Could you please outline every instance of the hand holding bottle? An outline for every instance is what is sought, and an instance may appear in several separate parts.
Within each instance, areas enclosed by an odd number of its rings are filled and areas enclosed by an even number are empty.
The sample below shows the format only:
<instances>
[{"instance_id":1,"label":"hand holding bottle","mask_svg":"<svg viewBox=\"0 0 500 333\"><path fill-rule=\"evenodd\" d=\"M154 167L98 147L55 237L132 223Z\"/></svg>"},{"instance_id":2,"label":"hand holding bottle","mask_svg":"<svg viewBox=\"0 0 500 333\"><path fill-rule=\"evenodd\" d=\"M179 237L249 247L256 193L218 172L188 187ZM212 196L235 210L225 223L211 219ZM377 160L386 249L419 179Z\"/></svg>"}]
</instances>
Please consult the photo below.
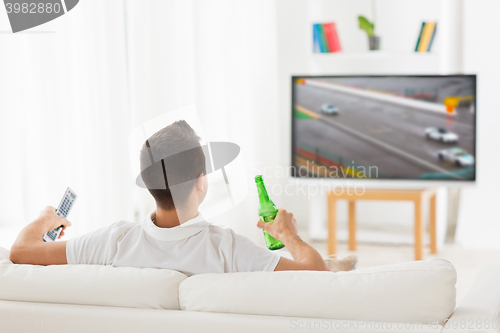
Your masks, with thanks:
<instances>
[{"instance_id":1,"label":"hand holding bottle","mask_svg":"<svg viewBox=\"0 0 500 333\"><path fill-rule=\"evenodd\" d=\"M313 248L302 240L298 235L298 227L297 222L292 214L283 209L279 209L278 213L273 221L268 222L266 223L258 220L257 227L266 231L269 235L282 241L286 246L295 260L290 260L286 258L282 257L275 269L276 271L287 270L306 270L331 271L320 254Z\"/></svg>"},{"instance_id":2,"label":"hand holding bottle","mask_svg":"<svg viewBox=\"0 0 500 333\"><path fill-rule=\"evenodd\" d=\"M259 220L257 224L257 227L266 231L273 237L282 241L285 242L291 237L294 237L298 236L298 227L297 222L292 213L290 213L283 209L279 209L279 211L276 217L273 221L269 222L263 222Z\"/></svg>"},{"instance_id":3,"label":"hand holding bottle","mask_svg":"<svg viewBox=\"0 0 500 333\"><path fill-rule=\"evenodd\" d=\"M257 175L255 178L256 185L259 198L259 211L260 221L268 223L274 220L278 214L278 210L275 205L269 197L261 175ZM271 250L277 250L283 248L285 245L278 239L272 236L264 229L263 232L266 243L267 248Z\"/></svg>"}]
</instances>

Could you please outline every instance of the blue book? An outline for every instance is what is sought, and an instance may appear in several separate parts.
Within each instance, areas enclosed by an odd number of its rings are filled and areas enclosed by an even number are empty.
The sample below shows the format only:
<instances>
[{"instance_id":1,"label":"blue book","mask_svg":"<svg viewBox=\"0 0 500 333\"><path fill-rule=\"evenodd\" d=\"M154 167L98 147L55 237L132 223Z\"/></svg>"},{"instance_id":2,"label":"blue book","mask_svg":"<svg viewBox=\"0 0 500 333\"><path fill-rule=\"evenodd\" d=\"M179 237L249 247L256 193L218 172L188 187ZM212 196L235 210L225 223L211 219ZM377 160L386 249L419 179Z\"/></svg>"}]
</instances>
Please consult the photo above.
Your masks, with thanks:
<instances>
[{"instance_id":1,"label":"blue book","mask_svg":"<svg viewBox=\"0 0 500 333\"><path fill-rule=\"evenodd\" d=\"M319 24L314 24L313 27L313 47L314 45L313 51L316 53L324 52L322 49L322 47L320 37Z\"/></svg>"}]
</instances>

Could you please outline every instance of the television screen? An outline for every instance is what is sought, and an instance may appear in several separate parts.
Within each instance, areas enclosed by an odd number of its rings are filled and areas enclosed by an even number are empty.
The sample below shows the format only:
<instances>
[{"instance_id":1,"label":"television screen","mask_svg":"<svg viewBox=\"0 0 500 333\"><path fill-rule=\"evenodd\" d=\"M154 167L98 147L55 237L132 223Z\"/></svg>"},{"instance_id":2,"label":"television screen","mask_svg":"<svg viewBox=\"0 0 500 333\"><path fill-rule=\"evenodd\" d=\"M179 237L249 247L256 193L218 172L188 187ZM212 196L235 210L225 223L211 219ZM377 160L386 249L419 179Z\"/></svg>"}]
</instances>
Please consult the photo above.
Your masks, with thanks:
<instances>
[{"instance_id":1,"label":"television screen","mask_svg":"<svg viewBox=\"0 0 500 333\"><path fill-rule=\"evenodd\" d=\"M445 180L474 181L476 176L475 170L476 124L476 75L455 75L449 76L313 76L292 77L292 176L297 177L426 180Z\"/></svg>"}]
</instances>

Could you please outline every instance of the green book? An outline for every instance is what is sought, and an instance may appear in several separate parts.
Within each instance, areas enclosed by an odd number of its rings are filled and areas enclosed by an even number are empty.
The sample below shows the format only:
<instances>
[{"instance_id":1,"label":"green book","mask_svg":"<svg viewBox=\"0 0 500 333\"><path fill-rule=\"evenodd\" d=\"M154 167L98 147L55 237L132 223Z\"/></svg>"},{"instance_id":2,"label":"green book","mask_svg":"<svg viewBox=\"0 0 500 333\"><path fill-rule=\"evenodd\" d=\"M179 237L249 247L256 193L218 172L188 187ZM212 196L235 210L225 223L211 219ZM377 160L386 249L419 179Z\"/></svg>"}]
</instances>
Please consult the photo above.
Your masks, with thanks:
<instances>
[{"instance_id":1,"label":"green book","mask_svg":"<svg viewBox=\"0 0 500 333\"><path fill-rule=\"evenodd\" d=\"M319 24L319 34L320 38L321 48L323 51L323 52L328 53L330 52L326 38L325 32L324 29L323 24Z\"/></svg>"}]
</instances>

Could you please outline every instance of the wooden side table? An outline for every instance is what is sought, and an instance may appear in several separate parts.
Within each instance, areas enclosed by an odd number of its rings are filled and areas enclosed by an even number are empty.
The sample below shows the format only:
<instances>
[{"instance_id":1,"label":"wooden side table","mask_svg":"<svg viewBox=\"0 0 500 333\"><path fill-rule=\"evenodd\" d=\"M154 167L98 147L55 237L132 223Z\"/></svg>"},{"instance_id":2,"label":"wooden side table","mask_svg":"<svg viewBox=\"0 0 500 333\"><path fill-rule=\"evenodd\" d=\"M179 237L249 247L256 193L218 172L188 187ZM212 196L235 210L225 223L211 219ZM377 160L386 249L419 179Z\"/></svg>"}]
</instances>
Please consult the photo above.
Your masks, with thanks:
<instances>
[{"instance_id":1,"label":"wooden side table","mask_svg":"<svg viewBox=\"0 0 500 333\"><path fill-rule=\"evenodd\" d=\"M430 242L430 252L433 254L437 253L436 232L436 193L435 189L412 190L385 190L367 189L362 193L356 194L354 190L345 190L340 194L336 194L334 190L328 193L328 254L335 254L337 249L336 222L336 204L337 200L347 200L349 207L348 230L349 228L349 251L356 251L356 226L355 205L357 200L380 200L413 201L415 206L414 221L415 255L415 260L423 260L423 245L424 227L422 209L422 205L425 200L430 200L430 220L429 224Z\"/></svg>"}]
</instances>

